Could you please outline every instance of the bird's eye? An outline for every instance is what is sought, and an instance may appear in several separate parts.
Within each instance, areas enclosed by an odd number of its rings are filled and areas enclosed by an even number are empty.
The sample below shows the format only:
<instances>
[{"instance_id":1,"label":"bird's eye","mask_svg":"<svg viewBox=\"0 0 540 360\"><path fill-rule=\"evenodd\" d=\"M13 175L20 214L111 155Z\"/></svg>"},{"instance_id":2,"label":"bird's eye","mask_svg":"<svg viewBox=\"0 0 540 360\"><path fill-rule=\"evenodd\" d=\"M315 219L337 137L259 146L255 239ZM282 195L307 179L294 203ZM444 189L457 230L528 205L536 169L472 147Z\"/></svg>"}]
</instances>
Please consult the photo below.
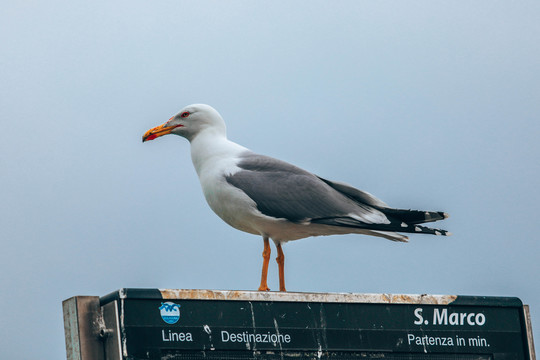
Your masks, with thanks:
<instances>
[{"instance_id":1,"label":"bird's eye","mask_svg":"<svg viewBox=\"0 0 540 360\"><path fill-rule=\"evenodd\" d=\"M181 113L180 117L181 116L183 118L185 118L189 116L190 114L190 113L186 111L186 112Z\"/></svg>"}]
</instances>

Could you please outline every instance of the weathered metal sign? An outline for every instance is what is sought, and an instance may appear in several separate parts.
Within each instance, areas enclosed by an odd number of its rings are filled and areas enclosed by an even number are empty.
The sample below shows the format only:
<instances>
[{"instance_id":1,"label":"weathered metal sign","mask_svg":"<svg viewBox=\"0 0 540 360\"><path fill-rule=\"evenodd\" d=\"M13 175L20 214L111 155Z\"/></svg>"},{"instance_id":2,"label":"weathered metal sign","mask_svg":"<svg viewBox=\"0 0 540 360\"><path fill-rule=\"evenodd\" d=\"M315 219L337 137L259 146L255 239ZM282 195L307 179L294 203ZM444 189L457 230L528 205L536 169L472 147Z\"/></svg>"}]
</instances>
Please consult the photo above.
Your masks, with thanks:
<instances>
[{"instance_id":1,"label":"weathered metal sign","mask_svg":"<svg viewBox=\"0 0 540 360\"><path fill-rule=\"evenodd\" d=\"M452 296L428 296L278 293L122 289L100 299L102 307L114 308L118 321L118 341L123 359L201 359L205 358L256 359L293 358L351 359L358 358L393 358L397 356L420 357L453 354L464 359L530 359L523 307L520 299Z\"/></svg>"}]
</instances>

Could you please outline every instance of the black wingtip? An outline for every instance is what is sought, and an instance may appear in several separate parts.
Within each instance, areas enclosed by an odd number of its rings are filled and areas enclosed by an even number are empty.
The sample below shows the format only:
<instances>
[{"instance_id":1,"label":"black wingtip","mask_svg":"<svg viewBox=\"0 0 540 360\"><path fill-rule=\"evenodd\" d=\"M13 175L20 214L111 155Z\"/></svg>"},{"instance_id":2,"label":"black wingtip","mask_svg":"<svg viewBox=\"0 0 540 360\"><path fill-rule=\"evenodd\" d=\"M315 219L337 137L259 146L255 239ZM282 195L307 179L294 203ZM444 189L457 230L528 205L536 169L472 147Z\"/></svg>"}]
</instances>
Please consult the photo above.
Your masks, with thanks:
<instances>
[{"instance_id":1,"label":"black wingtip","mask_svg":"<svg viewBox=\"0 0 540 360\"><path fill-rule=\"evenodd\" d=\"M440 236L448 236L452 235L452 233L448 231L441 229L436 229L418 225L415 225L412 232L422 234L430 234Z\"/></svg>"}]
</instances>

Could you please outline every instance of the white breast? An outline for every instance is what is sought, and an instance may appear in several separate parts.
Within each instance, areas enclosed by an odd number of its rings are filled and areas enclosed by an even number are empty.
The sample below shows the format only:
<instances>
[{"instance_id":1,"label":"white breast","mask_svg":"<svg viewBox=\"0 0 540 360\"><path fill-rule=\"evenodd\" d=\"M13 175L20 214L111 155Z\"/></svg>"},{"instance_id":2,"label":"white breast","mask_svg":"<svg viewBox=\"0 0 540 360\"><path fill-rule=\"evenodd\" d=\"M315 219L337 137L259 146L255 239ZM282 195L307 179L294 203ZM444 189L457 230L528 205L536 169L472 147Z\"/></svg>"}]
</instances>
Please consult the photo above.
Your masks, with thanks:
<instances>
[{"instance_id":1,"label":"white breast","mask_svg":"<svg viewBox=\"0 0 540 360\"><path fill-rule=\"evenodd\" d=\"M257 209L255 202L248 197L244 192L229 184L226 180L226 176L233 174L242 169L236 166L241 154L250 150L228 140L224 137L200 133L191 143L192 161L197 172L206 201L214 212L228 224L240 230L254 234L262 234L255 225L256 219L260 213Z\"/></svg>"}]
</instances>

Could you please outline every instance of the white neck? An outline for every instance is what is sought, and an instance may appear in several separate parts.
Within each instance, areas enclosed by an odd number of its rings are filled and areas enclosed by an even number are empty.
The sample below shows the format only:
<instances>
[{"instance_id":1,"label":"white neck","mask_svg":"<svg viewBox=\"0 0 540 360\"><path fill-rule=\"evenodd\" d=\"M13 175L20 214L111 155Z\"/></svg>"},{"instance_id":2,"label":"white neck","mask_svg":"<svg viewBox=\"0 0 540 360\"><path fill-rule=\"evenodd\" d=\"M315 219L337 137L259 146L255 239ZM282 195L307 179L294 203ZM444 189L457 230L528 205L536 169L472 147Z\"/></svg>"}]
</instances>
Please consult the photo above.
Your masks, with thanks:
<instances>
[{"instance_id":1,"label":"white neck","mask_svg":"<svg viewBox=\"0 0 540 360\"><path fill-rule=\"evenodd\" d=\"M241 153L250 150L227 139L226 135L221 131L213 131L213 129L205 129L205 130L196 135L191 141L191 155L193 164L197 173L200 177L205 166L220 166L224 159L230 159L235 157Z\"/></svg>"}]
</instances>

